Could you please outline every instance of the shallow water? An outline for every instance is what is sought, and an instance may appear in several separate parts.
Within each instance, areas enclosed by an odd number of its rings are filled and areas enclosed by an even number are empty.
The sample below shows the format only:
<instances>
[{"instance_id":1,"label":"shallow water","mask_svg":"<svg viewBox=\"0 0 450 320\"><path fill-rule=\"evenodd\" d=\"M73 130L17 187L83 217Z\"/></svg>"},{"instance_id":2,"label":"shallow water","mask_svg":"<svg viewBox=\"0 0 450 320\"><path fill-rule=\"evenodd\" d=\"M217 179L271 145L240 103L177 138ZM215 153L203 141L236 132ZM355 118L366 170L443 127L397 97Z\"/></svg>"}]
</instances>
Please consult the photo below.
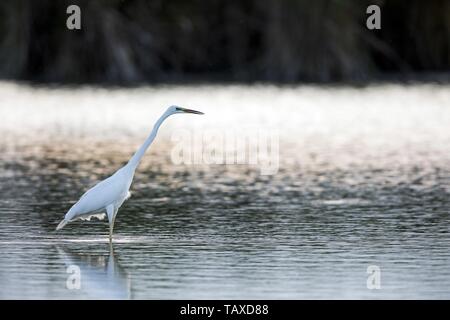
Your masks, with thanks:
<instances>
[{"instance_id":1,"label":"shallow water","mask_svg":"<svg viewBox=\"0 0 450 320\"><path fill-rule=\"evenodd\" d=\"M0 298L72 299L77 298L152 298L220 299L375 298L450 298L450 87L443 85L381 85L364 88L239 86L160 87L131 89L55 88L33 88L0 82ZM74 222L59 232L54 230L63 215L85 190L123 165L145 138L159 114L172 103L205 111L205 117L178 115L167 120L137 171L132 189L132 197L121 207L116 222L113 249L107 243L108 226L106 221ZM275 173L262 175L262 164L209 164L201 161L193 164L180 164L172 159L178 133L189 138L186 142L198 146L194 137L210 132L239 136L244 130L268 132L279 141ZM368 290L368 266L379 266L381 289ZM80 272L80 289L70 289L71 271L74 265Z\"/></svg>"}]
</instances>

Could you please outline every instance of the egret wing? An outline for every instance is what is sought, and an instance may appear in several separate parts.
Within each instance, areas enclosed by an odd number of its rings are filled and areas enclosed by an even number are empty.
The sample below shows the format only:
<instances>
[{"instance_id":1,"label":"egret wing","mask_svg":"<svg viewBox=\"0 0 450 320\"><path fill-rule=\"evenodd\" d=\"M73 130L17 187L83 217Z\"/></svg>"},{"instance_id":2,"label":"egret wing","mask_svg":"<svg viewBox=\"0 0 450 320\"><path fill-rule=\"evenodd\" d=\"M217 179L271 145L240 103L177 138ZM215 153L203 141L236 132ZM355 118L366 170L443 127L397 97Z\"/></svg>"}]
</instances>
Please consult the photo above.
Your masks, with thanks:
<instances>
[{"instance_id":1,"label":"egret wing","mask_svg":"<svg viewBox=\"0 0 450 320\"><path fill-rule=\"evenodd\" d=\"M66 216L66 220L71 220L77 216L97 211L103 209L108 205L118 200L123 192L123 184L116 176L112 176L100 182L96 185L87 191L83 195L78 202L74 204L67 214Z\"/></svg>"}]
</instances>

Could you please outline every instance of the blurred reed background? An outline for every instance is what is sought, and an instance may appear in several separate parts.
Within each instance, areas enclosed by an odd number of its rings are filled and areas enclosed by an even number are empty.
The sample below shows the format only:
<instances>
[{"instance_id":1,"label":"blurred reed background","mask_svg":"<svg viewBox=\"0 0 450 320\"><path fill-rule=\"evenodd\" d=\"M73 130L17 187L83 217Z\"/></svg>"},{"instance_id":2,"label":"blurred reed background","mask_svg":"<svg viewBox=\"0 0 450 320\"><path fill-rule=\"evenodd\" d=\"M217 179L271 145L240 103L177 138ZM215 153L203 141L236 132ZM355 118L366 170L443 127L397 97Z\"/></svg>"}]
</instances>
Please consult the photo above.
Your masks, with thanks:
<instances>
[{"instance_id":1,"label":"blurred reed background","mask_svg":"<svg viewBox=\"0 0 450 320\"><path fill-rule=\"evenodd\" d=\"M375 79L408 79L412 77L448 80L450 68L450 0L421 1L379 0L252 0L244 1L226 0L194 1L176 0L167 1L123 0L2 0L0 4L0 78L41 82L133 84L144 82L229 81L250 82L254 81L291 82L369 81ZM80 5L82 12L82 31L69 31L66 27L66 7L71 4ZM366 7L371 4L380 5L382 14L382 29L373 31L366 28Z\"/></svg>"}]
</instances>

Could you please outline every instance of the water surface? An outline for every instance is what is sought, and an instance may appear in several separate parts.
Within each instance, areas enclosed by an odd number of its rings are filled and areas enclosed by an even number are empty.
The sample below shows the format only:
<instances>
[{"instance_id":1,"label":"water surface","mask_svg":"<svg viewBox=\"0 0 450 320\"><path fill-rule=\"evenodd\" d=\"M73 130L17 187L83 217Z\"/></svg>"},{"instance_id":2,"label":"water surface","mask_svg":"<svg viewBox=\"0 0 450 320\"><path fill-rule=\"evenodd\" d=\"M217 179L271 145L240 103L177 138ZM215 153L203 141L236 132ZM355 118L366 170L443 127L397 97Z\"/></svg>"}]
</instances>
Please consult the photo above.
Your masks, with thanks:
<instances>
[{"instance_id":1,"label":"water surface","mask_svg":"<svg viewBox=\"0 0 450 320\"><path fill-rule=\"evenodd\" d=\"M364 88L338 87L206 86L123 89L63 88L33 88L7 83L0 83L0 298L77 299L153 299L166 298L205 299L392 298L450 299L450 87L443 85L376 85ZM113 249L108 245L106 221L74 222L58 233L54 230L61 218L85 190L123 165L145 138L159 114L172 103L205 111L205 117L177 116L168 120L138 169L132 188L132 197L121 208L116 222ZM262 175L259 165L238 164L176 164L172 159L175 132L187 132L193 136L209 130L239 133L242 128L276 129L279 140L279 166L275 175ZM367 266L379 266L381 270L381 290L367 289ZM67 288L70 266L77 266L81 273L81 288L72 290Z\"/></svg>"}]
</instances>

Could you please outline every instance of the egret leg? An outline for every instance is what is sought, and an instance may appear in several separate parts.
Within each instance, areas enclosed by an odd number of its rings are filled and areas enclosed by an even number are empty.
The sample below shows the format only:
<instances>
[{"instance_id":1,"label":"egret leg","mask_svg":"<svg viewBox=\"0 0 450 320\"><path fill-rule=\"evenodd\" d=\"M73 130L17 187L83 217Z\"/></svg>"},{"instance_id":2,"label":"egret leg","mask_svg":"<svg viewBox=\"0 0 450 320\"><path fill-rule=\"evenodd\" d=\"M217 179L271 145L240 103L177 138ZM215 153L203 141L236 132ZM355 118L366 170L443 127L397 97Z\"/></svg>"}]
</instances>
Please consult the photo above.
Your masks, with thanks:
<instances>
[{"instance_id":1,"label":"egret leg","mask_svg":"<svg viewBox=\"0 0 450 320\"><path fill-rule=\"evenodd\" d=\"M117 210L113 207L115 206L111 204L106 207L107 214L109 222L109 236L110 244L112 241L112 237L114 225L115 217Z\"/></svg>"},{"instance_id":2,"label":"egret leg","mask_svg":"<svg viewBox=\"0 0 450 320\"><path fill-rule=\"evenodd\" d=\"M109 242L112 243L113 226L110 224L109 229Z\"/></svg>"},{"instance_id":3,"label":"egret leg","mask_svg":"<svg viewBox=\"0 0 450 320\"><path fill-rule=\"evenodd\" d=\"M115 215L114 215L111 222L110 221L110 225L109 229L110 229L109 235L110 243L112 242L112 236L114 227L115 219Z\"/></svg>"},{"instance_id":4,"label":"egret leg","mask_svg":"<svg viewBox=\"0 0 450 320\"><path fill-rule=\"evenodd\" d=\"M110 240L109 246L110 254L110 260L112 255L113 259L114 257L114 251L113 244Z\"/></svg>"}]
</instances>

